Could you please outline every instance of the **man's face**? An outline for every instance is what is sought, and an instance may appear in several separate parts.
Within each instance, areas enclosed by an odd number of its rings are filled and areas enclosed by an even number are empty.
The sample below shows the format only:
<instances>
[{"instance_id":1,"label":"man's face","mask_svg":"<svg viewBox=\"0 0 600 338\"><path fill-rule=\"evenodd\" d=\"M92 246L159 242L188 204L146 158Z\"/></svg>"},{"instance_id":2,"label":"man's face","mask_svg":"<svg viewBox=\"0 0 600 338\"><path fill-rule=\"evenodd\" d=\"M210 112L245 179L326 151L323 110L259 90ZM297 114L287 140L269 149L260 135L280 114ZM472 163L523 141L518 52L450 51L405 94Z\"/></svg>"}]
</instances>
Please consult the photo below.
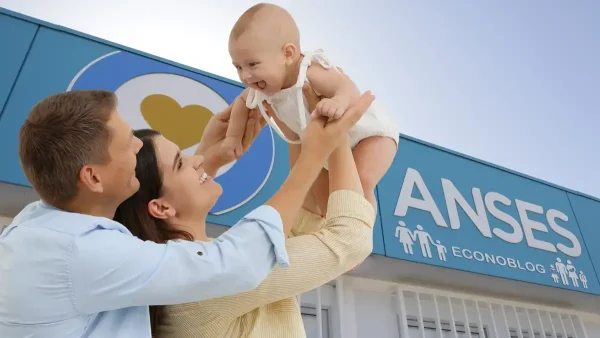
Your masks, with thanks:
<instances>
[{"instance_id":1,"label":"man's face","mask_svg":"<svg viewBox=\"0 0 600 338\"><path fill-rule=\"evenodd\" d=\"M101 179L102 191L102 195L109 201L119 204L134 194L139 188L139 182L135 176L136 160L136 156L142 145L141 140L134 136L131 127L116 110L112 113L107 125L110 133L109 148L109 158L108 162L102 165L95 165Z\"/></svg>"}]
</instances>

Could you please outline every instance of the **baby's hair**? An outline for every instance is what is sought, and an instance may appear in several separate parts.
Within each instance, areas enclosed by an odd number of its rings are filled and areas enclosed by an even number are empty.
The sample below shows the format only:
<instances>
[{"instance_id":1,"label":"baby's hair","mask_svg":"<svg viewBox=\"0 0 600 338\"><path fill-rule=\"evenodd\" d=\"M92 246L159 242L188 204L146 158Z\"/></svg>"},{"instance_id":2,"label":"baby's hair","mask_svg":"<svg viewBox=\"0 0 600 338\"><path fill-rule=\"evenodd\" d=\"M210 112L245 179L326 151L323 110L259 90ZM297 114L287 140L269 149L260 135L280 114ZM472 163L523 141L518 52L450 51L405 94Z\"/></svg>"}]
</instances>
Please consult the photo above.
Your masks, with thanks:
<instances>
[{"instance_id":1,"label":"baby's hair","mask_svg":"<svg viewBox=\"0 0 600 338\"><path fill-rule=\"evenodd\" d=\"M251 7L244 12L236 22L230 33L230 40L236 40L244 33L253 27L257 22L262 25L269 26L275 25L278 27L266 27L269 32L279 32L282 39L287 40L283 43L294 43L299 49L299 30L291 14L281 7L273 4L265 3L260 3ZM264 17L259 16L264 15Z\"/></svg>"},{"instance_id":2,"label":"baby's hair","mask_svg":"<svg viewBox=\"0 0 600 338\"><path fill-rule=\"evenodd\" d=\"M248 28L253 21L255 16L263 9L270 5L266 3L260 3L251 7L244 12L236 22L233 27L230 34L230 39L236 39L240 37Z\"/></svg>"}]
</instances>

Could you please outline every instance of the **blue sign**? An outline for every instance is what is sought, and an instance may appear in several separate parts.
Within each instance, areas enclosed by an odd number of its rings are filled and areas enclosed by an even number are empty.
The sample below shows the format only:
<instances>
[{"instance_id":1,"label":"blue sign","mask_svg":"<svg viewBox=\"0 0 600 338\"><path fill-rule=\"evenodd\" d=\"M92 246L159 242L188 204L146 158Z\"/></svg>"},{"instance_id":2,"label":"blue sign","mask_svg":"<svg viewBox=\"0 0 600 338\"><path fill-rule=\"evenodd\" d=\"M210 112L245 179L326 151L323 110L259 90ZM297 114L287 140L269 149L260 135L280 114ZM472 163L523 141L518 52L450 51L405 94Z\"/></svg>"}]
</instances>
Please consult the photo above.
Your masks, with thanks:
<instances>
[{"instance_id":1,"label":"blue sign","mask_svg":"<svg viewBox=\"0 0 600 338\"><path fill-rule=\"evenodd\" d=\"M8 16L0 15L0 32L11 32L7 34L0 34L0 46L2 46L2 53L0 53L0 116L14 82L24 61L33 39L37 31L38 26L22 20Z\"/></svg>"},{"instance_id":2,"label":"blue sign","mask_svg":"<svg viewBox=\"0 0 600 338\"><path fill-rule=\"evenodd\" d=\"M582 195L569 192L568 197L576 217L580 229L583 236L582 240L585 242L591 259L595 264L596 275L600 281L600 246L597 241L600 239L600 201Z\"/></svg>"},{"instance_id":3,"label":"blue sign","mask_svg":"<svg viewBox=\"0 0 600 338\"><path fill-rule=\"evenodd\" d=\"M403 138L396 158L390 170L379 184L378 189L386 256L505 278L596 294L600 293L600 285L566 192L530 179Z\"/></svg>"}]
</instances>

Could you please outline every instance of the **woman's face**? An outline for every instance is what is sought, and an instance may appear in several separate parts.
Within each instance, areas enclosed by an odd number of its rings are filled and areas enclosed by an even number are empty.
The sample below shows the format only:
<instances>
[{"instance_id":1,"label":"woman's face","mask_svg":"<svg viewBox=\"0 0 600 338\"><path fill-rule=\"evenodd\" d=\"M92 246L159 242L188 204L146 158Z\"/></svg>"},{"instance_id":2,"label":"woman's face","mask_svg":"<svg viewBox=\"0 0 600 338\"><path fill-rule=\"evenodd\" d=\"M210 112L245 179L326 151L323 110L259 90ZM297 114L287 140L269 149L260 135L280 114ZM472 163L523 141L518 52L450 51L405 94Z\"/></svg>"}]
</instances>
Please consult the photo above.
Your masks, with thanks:
<instances>
[{"instance_id":1,"label":"woman's face","mask_svg":"<svg viewBox=\"0 0 600 338\"><path fill-rule=\"evenodd\" d=\"M157 206L155 201L151 201L149 207L152 213L164 211L166 217L171 218L175 217L179 218L202 213L207 215L222 193L222 187L204 172L203 165L204 159L201 155L191 156L182 155L178 146L162 136L156 136L154 141L159 169L162 174L163 181L162 196Z\"/></svg>"}]
</instances>

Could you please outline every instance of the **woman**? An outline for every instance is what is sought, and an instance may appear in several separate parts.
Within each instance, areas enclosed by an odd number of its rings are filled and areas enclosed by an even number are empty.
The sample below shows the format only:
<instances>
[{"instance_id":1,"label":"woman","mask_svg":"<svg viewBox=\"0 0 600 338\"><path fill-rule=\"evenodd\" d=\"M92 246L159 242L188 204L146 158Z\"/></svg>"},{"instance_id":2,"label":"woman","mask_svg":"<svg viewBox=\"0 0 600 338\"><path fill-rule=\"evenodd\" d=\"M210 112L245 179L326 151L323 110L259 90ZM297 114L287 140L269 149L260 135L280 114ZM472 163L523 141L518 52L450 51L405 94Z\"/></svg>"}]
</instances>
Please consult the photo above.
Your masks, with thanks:
<instances>
[{"instance_id":1,"label":"woman","mask_svg":"<svg viewBox=\"0 0 600 338\"><path fill-rule=\"evenodd\" d=\"M290 261L290 267L283 269L276 268L256 289L246 293L216 299L209 301L169 306L163 308L151 307L153 332L156 337L305 337L303 325L295 295L310 290L335 278L358 264L370 254L372 249L372 230L375 214L371 205L363 196L363 192L348 142L344 140L329 158L331 192L326 220L305 210L301 212L292 231L294 237L286 241L286 248ZM190 173L185 177L171 174L170 161L165 160L179 151L175 145L154 131L139 131L135 134L145 143L138 155L137 177L140 181L140 191L124 203L117 212L120 222L127 225L133 234L145 240L160 242L176 239L208 241L205 231L205 218L221 192L220 186L214 181L202 182L202 157L184 157L175 165ZM313 210L314 202L307 198L304 208ZM310 105L314 107L316 99L313 93L309 98ZM193 183L200 180L202 184Z\"/></svg>"}]
</instances>

